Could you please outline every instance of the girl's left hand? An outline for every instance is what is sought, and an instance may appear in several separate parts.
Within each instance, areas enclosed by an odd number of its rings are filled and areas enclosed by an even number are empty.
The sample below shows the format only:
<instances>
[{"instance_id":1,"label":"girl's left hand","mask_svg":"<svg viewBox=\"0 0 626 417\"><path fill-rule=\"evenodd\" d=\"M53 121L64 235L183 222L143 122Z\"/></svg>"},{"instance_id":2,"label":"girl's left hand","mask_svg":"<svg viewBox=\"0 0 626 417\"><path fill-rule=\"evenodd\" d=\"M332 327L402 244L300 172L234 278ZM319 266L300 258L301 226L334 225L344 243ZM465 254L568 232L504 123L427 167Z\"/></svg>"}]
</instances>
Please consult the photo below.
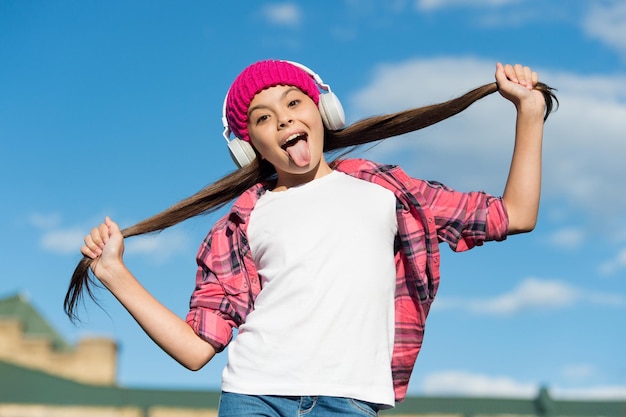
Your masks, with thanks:
<instances>
[{"instance_id":1,"label":"girl's left hand","mask_svg":"<svg viewBox=\"0 0 626 417\"><path fill-rule=\"evenodd\" d=\"M497 63L495 76L499 91L502 96L513 103L519 110L521 105L530 105L537 109L543 111L545 103L542 93L534 89L538 82L538 74L529 67L518 64L513 65Z\"/></svg>"}]
</instances>

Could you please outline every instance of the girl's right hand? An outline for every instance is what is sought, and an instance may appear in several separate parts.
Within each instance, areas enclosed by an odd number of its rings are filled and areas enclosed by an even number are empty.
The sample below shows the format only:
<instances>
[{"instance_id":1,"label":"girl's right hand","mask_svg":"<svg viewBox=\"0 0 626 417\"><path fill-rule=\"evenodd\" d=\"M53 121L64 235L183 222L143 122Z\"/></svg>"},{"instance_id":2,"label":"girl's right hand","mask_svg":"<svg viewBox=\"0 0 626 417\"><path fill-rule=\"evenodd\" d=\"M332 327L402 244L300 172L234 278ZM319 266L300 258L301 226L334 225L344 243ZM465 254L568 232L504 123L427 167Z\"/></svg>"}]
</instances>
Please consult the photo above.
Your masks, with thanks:
<instances>
[{"instance_id":1,"label":"girl's right hand","mask_svg":"<svg viewBox=\"0 0 626 417\"><path fill-rule=\"evenodd\" d=\"M92 259L91 269L95 276L101 281L105 281L114 268L118 267L123 265L124 239L118 225L107 216L102 224L92 229L91 233L85 236L84 244L81 248L81 253L86 256Z\"/></svg>"},{"instance_id":2,"label":"girl's right hand","mask_svg":"<svg viewBox=\"0 0 626 417\"><path fill-rule=\"evenodd\" d=\"M92 260L90 267L93 273L103 284L120 302L124 306L150 338L167 353L184 366L192 370L198 370L208 362L216 353L215 348L195 333L191 326L152 296L141 284L125 266L122 259L124 250L124 238L117 224L107 217L104 222L92 230L84 239L85 243L81 248L82 254Z\"/></svg>"}]
</instances>

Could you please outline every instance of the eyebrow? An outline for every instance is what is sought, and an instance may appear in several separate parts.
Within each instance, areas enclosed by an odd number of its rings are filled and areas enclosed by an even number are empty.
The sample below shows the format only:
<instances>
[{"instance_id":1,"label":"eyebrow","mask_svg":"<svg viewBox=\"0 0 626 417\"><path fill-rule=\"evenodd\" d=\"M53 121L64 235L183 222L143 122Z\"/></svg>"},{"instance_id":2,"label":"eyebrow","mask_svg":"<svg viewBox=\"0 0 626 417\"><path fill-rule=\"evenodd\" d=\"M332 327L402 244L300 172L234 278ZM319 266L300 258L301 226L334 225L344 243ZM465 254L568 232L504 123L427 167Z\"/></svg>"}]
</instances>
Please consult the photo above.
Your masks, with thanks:
<instances>
[{"instance_id":1,"label":"eyebrow","mask_svg":"<svg viewBox=\"0 0 626 417\"><path fill-rule=\"evenodd\" d=\"M250 116L253 111L263 108L267 108L270 107L262 104L260 104L249 108L247 113L248 117ZM301 90L296 87L292 86L281 94L281 99L285 98L289 93L295 90L296 91L300 92Z\"/></svg>"}]
</instances>

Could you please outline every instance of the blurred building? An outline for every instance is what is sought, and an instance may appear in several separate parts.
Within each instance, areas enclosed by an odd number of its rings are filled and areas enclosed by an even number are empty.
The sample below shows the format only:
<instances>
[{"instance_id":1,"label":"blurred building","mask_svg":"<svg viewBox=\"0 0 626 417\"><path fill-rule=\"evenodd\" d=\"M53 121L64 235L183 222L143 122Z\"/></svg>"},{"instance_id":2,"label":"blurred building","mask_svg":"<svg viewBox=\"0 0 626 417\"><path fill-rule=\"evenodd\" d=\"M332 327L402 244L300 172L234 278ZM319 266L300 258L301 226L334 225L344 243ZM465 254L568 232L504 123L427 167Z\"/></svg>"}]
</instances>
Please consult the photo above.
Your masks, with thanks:
<instances>
[{"instance_id":1,"label":"blurred building","mask_svg":"<svg viewBox=\"0 0 626 417\"><path fill-rule=\"evenodd\" d=\"M115 341L107 338L84 338L72 347L62 338L22 295L0 299L0 417L213 417L217 415L219 392L123 388L116 384L117 348ZM542 389L534 399L470 398L448 397L410 397L396 407L380 414L410 417L506 417L567 417L626 417L626 401L564 401L552 399L546 389Z\"/></svg>"},{"instance_id":2,"label":"blurred building","mask_svg":"<svg viewBox=\"0 0 626 417\"><path fill-rule=\"evenodd\" d=\"M115 384L116 372L117 346L113 340L106 338L86 338L82 340L74 347L68 345L65 341L28 302L24 296L17 295L0 301L0 359L26 368L38 370L60 377L92 385L111 385Z\"/></svg>"}]
</instances>

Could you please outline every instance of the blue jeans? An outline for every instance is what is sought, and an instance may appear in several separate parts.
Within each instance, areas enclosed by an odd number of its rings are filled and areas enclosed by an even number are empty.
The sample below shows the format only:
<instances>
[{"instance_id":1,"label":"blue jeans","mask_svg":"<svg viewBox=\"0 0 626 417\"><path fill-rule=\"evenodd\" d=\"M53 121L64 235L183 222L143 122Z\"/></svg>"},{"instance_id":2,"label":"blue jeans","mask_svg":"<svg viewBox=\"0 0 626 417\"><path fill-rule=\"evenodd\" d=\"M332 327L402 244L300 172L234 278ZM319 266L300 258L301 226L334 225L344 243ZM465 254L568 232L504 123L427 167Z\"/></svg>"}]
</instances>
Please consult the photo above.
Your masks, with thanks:
<instances>
[{"instance_id":1,"label":"blue jeans","mask_svg":"<svg viewBox=\"0 0 626 417\"><path fill-rule=\"evenodd\" d=\"M374 404L347 398L323 396L284 396L250 395L222 392L219 404L218 417L337 417L341 416L366 417L374 417L378 415L378 407Z\"/></svg>"}]
</instances>

